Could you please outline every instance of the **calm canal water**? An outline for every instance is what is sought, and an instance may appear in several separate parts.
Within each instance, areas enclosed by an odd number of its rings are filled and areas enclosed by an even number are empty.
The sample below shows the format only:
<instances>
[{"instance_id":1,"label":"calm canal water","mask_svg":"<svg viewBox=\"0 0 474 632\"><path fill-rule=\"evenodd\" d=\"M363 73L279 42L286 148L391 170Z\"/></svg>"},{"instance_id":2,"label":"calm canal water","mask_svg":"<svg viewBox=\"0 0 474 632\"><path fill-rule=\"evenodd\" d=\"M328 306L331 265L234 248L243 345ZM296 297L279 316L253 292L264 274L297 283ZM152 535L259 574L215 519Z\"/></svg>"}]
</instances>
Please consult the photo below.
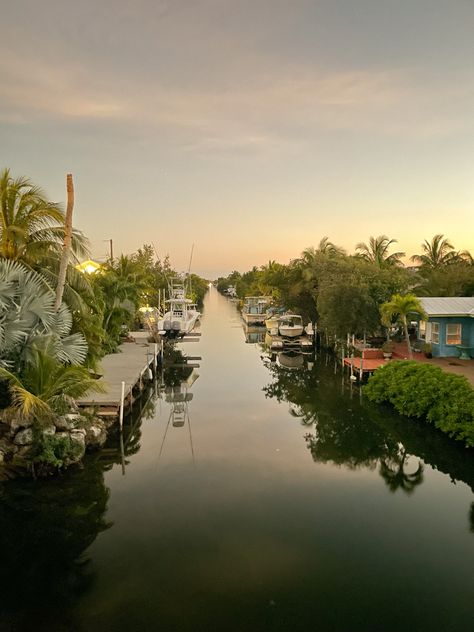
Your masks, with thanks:
<instances>
[{"instance_id":1,"label":"calm canal water","mask_svg":"<svg viewBox=\"0 0 474 632\"><path fill-rule=\"evenodd\" d=\"M401 419L389 411L369 404L334 372L333 359L323 356L296 369L298 358L272 358L257 344L246 344L239 316L233 305L212 289L206 298L200 342L180 345L189 354L202 356L199 378L180 392L192 394L186 407L169 387L161 398L151 398L141 421L125 439L123 464L115 439L107 450L90 457L84 469L47 482L11 482L0 486L0 630L134 631L334 631L439 630L465 631L474 629L474 455L420 424ZM183 408L185 425L179 426Z\"/></svg>"}]
</instances>

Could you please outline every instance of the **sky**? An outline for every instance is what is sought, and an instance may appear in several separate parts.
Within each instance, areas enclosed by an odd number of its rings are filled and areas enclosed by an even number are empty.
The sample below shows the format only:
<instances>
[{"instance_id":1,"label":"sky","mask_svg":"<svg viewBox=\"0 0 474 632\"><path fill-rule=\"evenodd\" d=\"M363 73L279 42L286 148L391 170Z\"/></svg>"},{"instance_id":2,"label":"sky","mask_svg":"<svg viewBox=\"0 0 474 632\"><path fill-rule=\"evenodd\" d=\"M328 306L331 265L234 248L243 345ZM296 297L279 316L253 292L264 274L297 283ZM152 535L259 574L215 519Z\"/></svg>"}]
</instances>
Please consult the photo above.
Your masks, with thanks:
<instances>
[{"instance_id":1,"label":"sky","mask_svg":"<svg viewBox=\"0 0 474 632\"><path fill-rule=\"evenodd\" d=\"M420 243L438 233L446 234L458 249L474 249L474 0L80 0L17 0L2 5L0 25L0 168L9 167L14 175L25 175L44 188L51 200L65 202L65 173L73 172L76 192L74 223L89 237L94 258L105 257L109 239L113 239L115 254L133 252L144 243L152 243L161 257L168 253L177 270L186 270L194 243L192 271L209 278L276 260L285 263L325 236L352 252L356 243L384 233L399 242L396 247L409 255L420 252Z\"/></svg>"}]
</instances>

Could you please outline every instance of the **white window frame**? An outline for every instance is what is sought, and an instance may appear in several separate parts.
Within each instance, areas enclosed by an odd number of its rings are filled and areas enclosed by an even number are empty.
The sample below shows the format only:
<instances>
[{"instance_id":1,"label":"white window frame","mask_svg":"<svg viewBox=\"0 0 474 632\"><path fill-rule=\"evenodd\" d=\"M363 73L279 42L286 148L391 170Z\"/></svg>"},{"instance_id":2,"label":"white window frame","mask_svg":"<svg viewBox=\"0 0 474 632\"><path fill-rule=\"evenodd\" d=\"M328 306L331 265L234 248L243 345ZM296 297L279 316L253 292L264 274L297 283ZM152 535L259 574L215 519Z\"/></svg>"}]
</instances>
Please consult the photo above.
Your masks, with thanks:
<instances>
[{"instance_id":1,"label":"white window frame","mask_svg":"<svg viewBox=\"0 0 474 632\"><path fill-rule=\"evenodd\" d=\"M433 322L432 320L431 325L431 340L432 344L439 344L440 328L440 323L438 322Z\"/></svg>"},{"instance_id":2,"label":"white window frame","mask_svg":"<svg viewBox=\"0 0 474 632\"><path fill-rule=\"evenodd\" d=\"M462 345L462 323L446 323L446 345L451 346ZM455 333L449 332L449 328L453 328L454 326L456 329ZM456 339L454 341L450 341L449 338L450 337L456 336Z\"/></svg>"},{"instance_id":3,"label":"white window frame","mask_svg":"<svg viewBox=\"0 0 474 632\"><path fill-rule=\"evenodd\" d=\"M427 328L427 322L423 320L420 320L419 323L419 338L422 340L426 340Z\"/></svg>"}]
</instances>

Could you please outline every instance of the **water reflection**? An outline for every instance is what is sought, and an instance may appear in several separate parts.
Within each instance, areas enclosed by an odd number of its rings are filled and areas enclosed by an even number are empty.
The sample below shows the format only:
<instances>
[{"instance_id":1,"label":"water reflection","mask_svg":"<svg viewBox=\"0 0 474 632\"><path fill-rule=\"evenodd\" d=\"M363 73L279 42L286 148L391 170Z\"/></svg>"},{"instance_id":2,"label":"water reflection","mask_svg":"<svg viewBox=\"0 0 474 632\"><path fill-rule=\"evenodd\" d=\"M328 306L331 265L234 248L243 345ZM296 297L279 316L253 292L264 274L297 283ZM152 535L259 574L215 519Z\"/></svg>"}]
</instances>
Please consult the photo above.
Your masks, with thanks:
<instances>
[{"instance_id":1,"label":"water reflection","mask_svg":"<svg viewBox=\"0 0 474 632\"><path fill-rule=\"evenodd\" d=\"M184 366L171 377L166 369L163 373L163 385L161 395L170 406L168 419L159 452L158 461L160 460L162 455L170 425L175 428L181 428L186 425L188 430L190 447L193 463L195 462L195 458L194 449L189 411L189 404L193 398L193 393L189 391L199 376L194 368Z\"/></svg>"},{"instance_id":2,"label":"water reflection","mask_svg":"<svg viewBox=\"0 0 474 632\"><path fill-rule=\"evenodd\" d=\"M428 426L401 418L388 409L376 406L360 397L359 389L343 380L341 389L339 380L335 380L332 357L326 356L315 360L314 364L300 356L298 368L294 366L290 369L267 354L262 357L272 376L272 382L263 388L266 397L290 403L290 416L298 419L299 423L309 429L304 438L314 461L322 463L332 463L352 469L364 468L378 471L388 490L395 492L399 490L410 495L425 481L424 472L426 464L449 475L452 481L463 481L474 490L474 469L470 453ZM472 526L474 509L470 509L470 521Z\"/></svg>"},{"instance_id":3,"label":"water reflection","mask_svg":"<svg viewBox=\"0 0 474 632\"><path fill-rule=\"evenodd\" d=\"M242 326L243 328L245 338L245 342L249 344L258 344L263 343L265 339L266 331L265 327L248 325L244 323Z\"/></svg>"},{"instance_id":4,"label":"water reflection","mask_svg":"<svg viewBox=\"0 0 474 632\"><path fill-rule=\"evenodd\" d=\"M36 629L77 629L70 613L75 600L93 587L95 579L94 570L86 551L99 534L112 526L105 518L109 493L104 483L104 471L112 465L103 458L99 460L89 460L83 470L73 472L53 481L18 481L6 483L0 486L0 547L2 559L0 566L0 628L20 630L30 630L34 619Z\"/></svg>"}]
</instances>

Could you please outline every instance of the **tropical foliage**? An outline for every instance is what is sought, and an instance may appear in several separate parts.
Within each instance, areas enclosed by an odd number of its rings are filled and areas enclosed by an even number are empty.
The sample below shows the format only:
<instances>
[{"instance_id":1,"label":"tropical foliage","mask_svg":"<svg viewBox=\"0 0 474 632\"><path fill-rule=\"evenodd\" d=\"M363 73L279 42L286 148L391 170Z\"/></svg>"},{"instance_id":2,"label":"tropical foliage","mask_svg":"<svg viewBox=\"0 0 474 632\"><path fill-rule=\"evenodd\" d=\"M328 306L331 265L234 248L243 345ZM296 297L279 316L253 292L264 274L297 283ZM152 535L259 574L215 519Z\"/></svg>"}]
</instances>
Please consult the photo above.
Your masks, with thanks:
<instances>
[{"instance_id":1,"label":"tropical foliage","mask_svg":"<svg viewBox=\"0 0 474 632\"><path fill-rule=\"evenodd\" d=\"M474 447L474 391L465 377L447 373L438 367L413 361L394 361L378 369L370 379L364 391L370 400L378 403L387 402L393 405L397 412L408 417L424 419L443 432L456 439L464 442L467 446Z\"/></svg>"},{"instance_id":2,"label":"tropical foliage","mask_svg":"<svg viewBox=\"0 0 474 632\"><path fill-rule=\"evenodd\" d=\"M390 301L383 303L380 308L383 324L389 328L395 318L402 325L407 345L408 356L412 358L412 352L408 329L408 320L409 316L418 317L427 321L427 316L424 311L418 298L412 294L407 294L403 296L399 294L395 294Z\"/></svg>"}]
</instances>

